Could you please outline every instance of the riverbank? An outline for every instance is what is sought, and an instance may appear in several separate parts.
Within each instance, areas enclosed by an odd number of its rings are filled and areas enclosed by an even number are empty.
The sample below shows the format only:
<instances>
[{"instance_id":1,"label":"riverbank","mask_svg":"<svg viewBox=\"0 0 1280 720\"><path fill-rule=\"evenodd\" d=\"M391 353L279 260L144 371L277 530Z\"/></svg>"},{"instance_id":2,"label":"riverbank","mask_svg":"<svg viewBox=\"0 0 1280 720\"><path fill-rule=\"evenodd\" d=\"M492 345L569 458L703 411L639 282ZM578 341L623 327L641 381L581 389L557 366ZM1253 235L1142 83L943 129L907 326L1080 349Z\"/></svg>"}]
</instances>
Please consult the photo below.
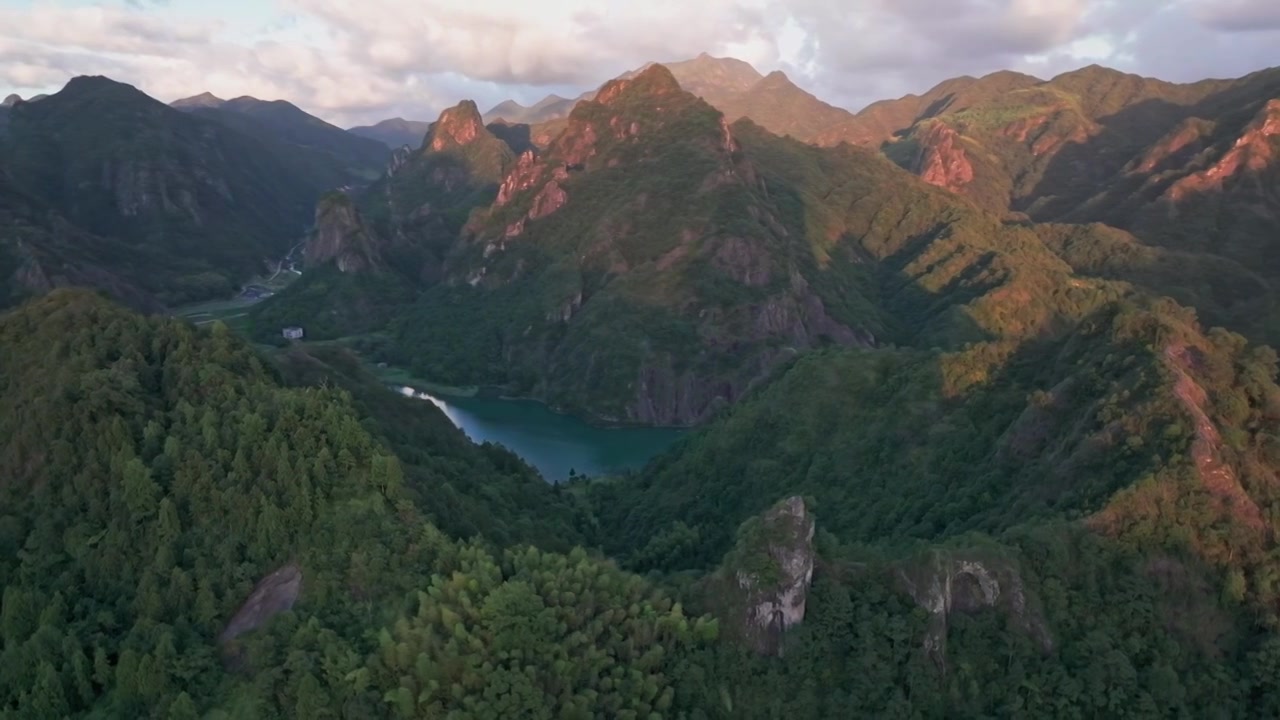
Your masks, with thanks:
<instances>
[{"instance_id":1,"label":"riverbank","mask_svg":"<svg viewBox=\"0 0 1280 720\"><path fill-rule=\"evenodd\" d=\"M451 422L476 443L490 442L504 446L536 468L546 481L557 483L581 476L596 478L613 476L640 469L654 456L663 452L688 432L684 429L643 427L603 427L590 424L575 416L557 412L546 404L536 400L479 396L463 397L435 393L408 384L393 387L402 394L437 406Z\"/></svg>"}]
</instances>

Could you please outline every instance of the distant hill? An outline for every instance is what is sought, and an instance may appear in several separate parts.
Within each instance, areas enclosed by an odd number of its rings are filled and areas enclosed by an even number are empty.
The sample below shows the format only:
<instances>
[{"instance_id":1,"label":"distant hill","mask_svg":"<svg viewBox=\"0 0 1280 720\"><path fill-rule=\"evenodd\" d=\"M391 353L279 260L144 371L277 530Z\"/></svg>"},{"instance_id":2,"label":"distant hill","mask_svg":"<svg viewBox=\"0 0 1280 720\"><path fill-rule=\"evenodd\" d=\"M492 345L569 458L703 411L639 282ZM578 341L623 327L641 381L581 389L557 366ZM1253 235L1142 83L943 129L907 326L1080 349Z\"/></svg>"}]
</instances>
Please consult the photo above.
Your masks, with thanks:
<instances>
[{"instance_id":1,"label":"distant hill","mask_svg":"<svg viewBox=\"0 0 1280 720\"><path fill-rule=\"evenodd\" d=\"M14 193L8 196L9 211L33 218L32 226L44 227L56 244L44 247L44 254L56 252L61 266L97 270L169 302L222 296L284 254L310 224L316 198L350 176L329 155L303 150L256 122L248 129L204 115L205 111L181 112L151 98L131 86L100 77L78 77L44 101L20 103L7 111L8 129L0 138L0 159ZM17 198L27 198L19 208Z\"/></svg>"},{"instance_id":2,"label":"distant hill","mask_svg":"<svg viewBox=\"0 0 1280 720\"><path fill-rule=\"evenodd\" d=\"M431 123L426 121L405 120L399 117L382 121L372 126L360 126L349 128L347 132L363 137L375 140L394 150L406 146L415 149L421 146L423 139L430 127Z\"/></svg>"},{"instance_id":3,"label":"distant hill","mask_svg":"<svg viewBox=\"0 0 1280 720\"><path fill-rule=\"evenodd\" d=\"M380 142L348 132L307 113L296 106L283 100L265 101L246 96L224 101L207 94L176 102L172 106L221 122L249 134L254 134L267 141L285 143L314 153L318 161L326 162L353 182L367 181L377 178L389 157L388 149Z\"/></svg>"},{"instance_id":4,"label":"distant hill","mask_svg":"<svg viewBox=\"0 0 1280 720\"><path fill-rule=\"evenodd\" d=\"M513 100L508 100L498 104L483 114L483 118L486 124L502 121L512 124L527 124L532 125L565 118L577 103L590 97L592 93L588 92L573 99L565 98L552 94L544 98L530 107L526 107Z\"/></svg>"},{"instance_id":5,"label":"distant hill","mask_svg":"<svg viewBox=\"0 0 1280 720\"><path fill-rule=\"evenodd\" d=\"M250 314L257 338L266 340L282 326L296 324L306 326L311 338L325 339L380 330L407 308L421 288L440 280L445 263L472 211L492 203L503 177L514 166L516 156L510 145L486 128L474 102L467 100L443 112L416 150L400 150L382 179L350 197L340 193L328 195L317 205L315 227L305 247L306 273L288 288L255 307Z\"/></svg>"},{"instance_id":6,"label":"distant hill","mask_svg":"<svg viewBox=\"0 0 1280 720\"><path fill-rule=\"evenodd\" d=\"M222 106L226 101L208 92L205 92L198 95L180 99L170 103L171 107L187 110L187 109L204 108L214 108Z\"/></svg>"}]
</instances>

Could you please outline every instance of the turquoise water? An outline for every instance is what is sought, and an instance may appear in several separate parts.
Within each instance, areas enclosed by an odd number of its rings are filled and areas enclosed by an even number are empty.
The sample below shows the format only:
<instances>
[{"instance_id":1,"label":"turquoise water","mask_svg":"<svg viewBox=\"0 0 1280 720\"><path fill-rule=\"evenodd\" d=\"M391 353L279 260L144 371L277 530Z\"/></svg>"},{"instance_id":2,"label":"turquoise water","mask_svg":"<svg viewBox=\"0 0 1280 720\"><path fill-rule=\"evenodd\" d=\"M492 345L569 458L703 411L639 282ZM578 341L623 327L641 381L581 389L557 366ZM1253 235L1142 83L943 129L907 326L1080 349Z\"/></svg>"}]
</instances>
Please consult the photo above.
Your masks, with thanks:
<instances>
[{"instance_id":1,"label":"turquoise water","mask_svg":"<svg viewBox=\"0 0 1280 720\"><path fill-rule=\"evenodd\" d=\"M603 428L591 426L574 417L553 412L543 404L532 401L486 398L467 398L436 396L402 386L403 394L431 402L441 409L451 421L477 443L488 441L503 445L532 465L550 482L559 482L569 477L570 471L593 476L601 476L641 467L652 457L664 450L683 434L685 430L666 428Z\"/></svg>"}]
</instances>

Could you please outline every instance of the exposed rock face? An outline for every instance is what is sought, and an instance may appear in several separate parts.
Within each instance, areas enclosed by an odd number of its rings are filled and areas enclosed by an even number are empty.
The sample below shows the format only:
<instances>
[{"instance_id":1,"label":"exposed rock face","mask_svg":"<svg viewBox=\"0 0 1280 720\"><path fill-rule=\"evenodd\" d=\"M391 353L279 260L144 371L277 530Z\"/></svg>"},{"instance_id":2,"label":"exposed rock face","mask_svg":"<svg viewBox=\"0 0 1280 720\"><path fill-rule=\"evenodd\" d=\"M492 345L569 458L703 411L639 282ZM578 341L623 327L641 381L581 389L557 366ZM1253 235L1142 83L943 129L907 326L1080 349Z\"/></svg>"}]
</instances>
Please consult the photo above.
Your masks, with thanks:
<instances>
[{"instance_id":1,"label":"exposed rock face","mask_svg":"<svg viewBox=\"0 0 1280 720\"><path fill-rule=\"evenodd\" d=\"M391 158L388 162L385 172L385 176L389 178L397 174L409 161L412 155L412 149L406 145L394 150Z\"/></svg>"},{"instance_id":2,"label":"exposed rock face","mask_svg":"<svg viewBox=\"0 0 1280 720\"><path fill-rule=\"evenodd\" d=\"M22 101L22 98L16 94L10 94L0 103L0 107L11 107Z\"/></svg>"},{"instance_id":3,"label":"exposed rock face","mask_svg":"<svg viewBox=\"0 0 1280 720\"><path fill-rule=\"evenodd\" d=\"M989 609L1004 609L1014 621L1035 638L1045 653L1052 650L1053 642L1042 618L1030 609L1019 573L1010 561L980 559L976 553L968 557L935 550L924 566L899 570L899 576L906 590L918 605L931 614L930 623L923 642L923 650L942 670L946 668L946 643L950 616L954 613L973 613Z\"/></svg>"},{"instance_id":4,"label":"exposed rock face","mask_svg":"<svg viewBox=\"0 0 1280 720\"><path fill-rule=\"evenodd\" d=\"M761 653L781 654L781 640L783 632L804 620L808 593L812 580L815 558L813 543L815 524L802 498L795 496L781 501L763 515L744 524L728 568L737 587L744 599L743 627L754 648Z\"/></svg>"},{"instance_id":5,"label":"exposed rock face","mask_svg":"<svg viewBox=\"0 0 1280 720\"><path fill-rule=\"evenodd\" d=\"M335 194L321 200L316 209L316 229L304 249L305 266L315 267L334 261L341 272L363 272L377 268L381 263L377 248L369 232L364 225L355 206L345 194Z\"/></svg>"},{"instance_id":6,"label":"exposed rock face","mask_svg":"<svg viewBox=\"0 0 1280 720\"><path fill-rule=\"evenodd\" d=\"M443 112L428 134L426 146L437 152L453 147L465 145L480 137L484 130L484 123L474 101L464 100L458 105Z\"/></svg>"},{"instance_id":7,"label":"exposed rock face","mask_svg":"<svg viewBox=\"0 0 1280 720\"><path fill-rule=\"evenodd\" d=\"M501 184L495 203L499 207L507 204L518 194L523 192L534 186L543 173L544 166L537 163L534 153L530 150L521 154L514 169L508 174Z\"/></svg>"},{"instance_id":8,"label":"exposed rock face","mask_svg":"<svg viewBox=\"0 0 1280 720\"><path fill-rule=\"evenodd\" d=\"M535 198L528 215L529 220L534 220L551 214L564 205L567 200L567 195L556 181L552 180L546 184Z\"/></svg>"},{"instance_id":9,"label":"exposed rock face","mask_svg":"<svg viewBox=\"0 0 1280 720\"><path fill-rule=\"evenodd\" d=\"M760 381L768 377L773 369L783 360L794 355L794 351L787 349L764 350L751 359L743 362L739 373L731 375L713 375L692 370L677 372L672 358L666 355L652 357L640 367L635 385L635 396L625 409L626 418L609 418L653 425L693 426L705 421L727 406L735 402Z\"/></svg>"},{"instance_id":10,"label":"exposed rock face","mask_svg":"<svg viewBox=\"0 0 1280 720\"><path fill-rule=\"evenodd\" d=\"M108 161L103 164L101 172L101 186L112 194L117 211L123 216L132 217L159 212L184 215L196 226L203 225L205 212L196 196L202 190L208 191L227 201L233 200L230 189L225 179L205 174L194 174L189 177L182 177L173 172L172 168L157 165L142 159L130 158L118 161Z\"/></svg>"},{"instance_id":11,"label":"exposed rock face","mask_svg":"<svg viewBox=\"0 0 1280 720\"><path fill-rule=\"evenodd\" d=\"M225 644L248 632L258 629L275 616L292 608L300 593L303 577L303 573L297 565L290 563L269 574L257 583L248 598L228 623L219 637L219 643Z\"/></svg>"},{"instance_id":12,"label":"exposed rock face","mask_svg":"<svg viewBox=\"0 0 1280 720\"><path fill-rule=\"evenodd\" d=\"M1228 514L1256 531L1263 531L1268 527L1261 510L1242 485L1235 469L1224 458L1222 452L1223 443L1217 427L1207 413L1208 399L1206 391L1191 375L1199 366L1198 349L1180 345L1169 345L1164 352L1165 365L1173 372L1175 378L1174 393L1194 423L1195 437L1191 447L1191 454L1203 485Z\"/></svg>"},{"instance_id":13,"label":"exposed rock face","mask_svg":"<svg viewBox=\"0 0 1280 720\"><path fill-rule=\"evenodd\" d=\"M738 237L730 237L723 240L716 250L712 261L715 266L737 281L745 285L754 287L767 285L772 277L770 257L759 244Z\"/></svg>"},{"instance_id":14,"label":"exposed rock face","mask_svg":"<svg viewBox=\"0 0 1280 720\"><path fill-rule=\"evenodd\" d=\"M1145 152L1132 171L1143 174L1150 173L1169 164L1171 160L1198 152L1203 148L1203 139L1212 128L1212 123L1194 118L1185 121Z\"/></svg>"},{"instance_id":15,"label":"exposed rock face","mask_svg":"<svg viewBox=\"0 0 1280 720\"><path fill-rule=\"evenodd\" d=\"M1244 170L1259 172L1273 163L1276 153L1272 138L1280 134L1280 99L1273 99L1268 102L1233 145L1218 161L1205 170L1182 178L1169 189L1167 196L1175 202L1185 199L1192 194L1220 188L1227 179L1237 176Z\"/></svg>"},{"instance_id":16,"label":"exposed rock face","mask_svg":"<svg viewBox=\"0 0 1280 720\"><path fill-rule=\"evenodd\" d=\"M956 192L960 191L974 179L973 168L962 145L962 141L955 130L940 122L934 124L920 139L920 152L914 164L915 170L925 182Z\"/></svg>"}]
</instances>

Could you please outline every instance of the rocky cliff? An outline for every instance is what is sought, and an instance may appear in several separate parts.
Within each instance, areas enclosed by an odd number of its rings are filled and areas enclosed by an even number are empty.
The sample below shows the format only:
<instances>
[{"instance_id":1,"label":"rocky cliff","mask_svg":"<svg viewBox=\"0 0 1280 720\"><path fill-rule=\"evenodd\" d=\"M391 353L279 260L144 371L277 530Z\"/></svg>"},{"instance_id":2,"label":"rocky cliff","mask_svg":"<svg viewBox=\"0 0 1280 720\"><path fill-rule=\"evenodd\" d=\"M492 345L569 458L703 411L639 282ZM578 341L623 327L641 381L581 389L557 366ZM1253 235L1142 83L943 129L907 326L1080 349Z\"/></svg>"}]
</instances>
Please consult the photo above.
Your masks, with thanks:
<instances>
[{"instance_id":1,"label":"rocky cliff","mask_svg":"<svg viewBox=\"0 0 1280 720\"><path fill-rule=\"evenodd\" d=\"M607 83L593 100L578 103L561 134L542 152L524 151L500 181L493 204L472 214L458 247L445 264L445 286L437 301L457 307L459 294L478 307L508 295L518 312L487 316L473 331L500 337L500 363L539 380L520 390L609 421L685 425L700 422L746 391L799 349L824 344L869 344L875 334L835 312L787 248L795 242L763 177L722 115L681 88L667 68L657 64L636 75ZM447 332L438 313L427 323L405 324L408 344L428 346L425 333ZM508 378L471 378L482 383L503 384Z\"/></svg>"},{"instance_id":2,"label":"rocky cliff","mask_svg":"<svg viewBox=\"0 0 1280 720\"><path fill-rule=\"evenodd\" d=\"M234 615L228 622L219 636L219 643L226 645L246 633L260 628L275 616L292 608L301 592L303 576L302 570L295 564L290 563L263 577L254 587L251 593Z\"/></svg>"},{"instance_id":3,"label":"rocky cliff","mask_svg":"<svg viewBox=\"0 0 1280 720\"><path fill-rule=\"evenodd\" d=\"M432 126L424 141L424 147L436 152L440 152L450 148L469 144L485 133L485 125L474 101L464 100L456 106L445 111Z\"/></svg>"},{"instance_id":4,"label":"rocky cliff","mask_svg":"<svg viewBox=\"0 0 1280 720\"><path fill-rule=\"evenodd\" d=\"M1029 604L1025 588L1015 562L979 552L934 550L926 558L910 563L897 571L902 586L918 605L930 614L929 627L922 641L923 651L944 671L947 666L946 644L950 617L958 613L971 614L986 611L1004 612L1013 623L1032 636L1044 652L1053 650L1053 641L1039 612Z\"/></svg>"},{"instance_id":5,"label":"rocky cliff","mask_svg":"<svg viewBox=\"0 0 1280 720\"><path fill-rule=\"evenodd\" d=\"M316 209L315 228L304 249L305 266L313 269L332 261L342 273L354 273L380 269L383 263L377 243L365 226L356 207L350 198L342 193L333 193L321 200Z\"/></svg>"},{"instance_id":6,"label":"rocky cliff","mask_svg":"<svg viewBox=\"0 0 1280 720\"><path fill-rule=\"evenodd\" d=\"M725 602L737 628L756 651L765 654L782 654L784 633L804 620L808 594L814 573L815 555L813 544L815 522L802 497L791 497L781 501L760 516L750 519L739 529L737 543L723 564Z\"/></svg>"}]
</instances>

